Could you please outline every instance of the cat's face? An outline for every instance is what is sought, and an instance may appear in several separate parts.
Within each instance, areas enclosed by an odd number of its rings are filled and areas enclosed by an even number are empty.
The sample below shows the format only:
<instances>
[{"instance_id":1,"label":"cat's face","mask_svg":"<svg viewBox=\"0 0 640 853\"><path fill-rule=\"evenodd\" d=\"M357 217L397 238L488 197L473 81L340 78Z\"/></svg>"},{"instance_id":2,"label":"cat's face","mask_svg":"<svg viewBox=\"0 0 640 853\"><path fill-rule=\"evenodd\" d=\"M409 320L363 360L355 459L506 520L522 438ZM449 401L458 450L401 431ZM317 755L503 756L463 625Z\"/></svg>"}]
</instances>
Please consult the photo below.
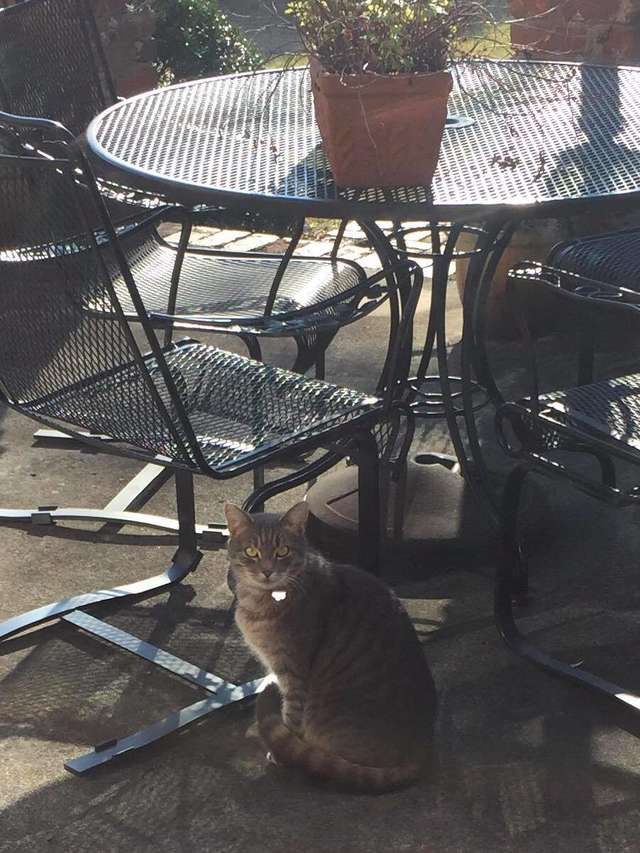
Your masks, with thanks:
<instances>
[{"instance_id":1,"label":"cat's face","mask_svg":"<svg viewBox=\"0 0 640 853\"><path fill-rule=\"evenodd\" d=\"M308 515L308 505L302 502L297 504L282 516L267 513L251 515L231 504L225 504L225 513L230 534L228 545L228 554L236 580L252 588L266 591L285 590L296 583L303 571L306 548L305 526Z\"/></svg>"}]
</instances>

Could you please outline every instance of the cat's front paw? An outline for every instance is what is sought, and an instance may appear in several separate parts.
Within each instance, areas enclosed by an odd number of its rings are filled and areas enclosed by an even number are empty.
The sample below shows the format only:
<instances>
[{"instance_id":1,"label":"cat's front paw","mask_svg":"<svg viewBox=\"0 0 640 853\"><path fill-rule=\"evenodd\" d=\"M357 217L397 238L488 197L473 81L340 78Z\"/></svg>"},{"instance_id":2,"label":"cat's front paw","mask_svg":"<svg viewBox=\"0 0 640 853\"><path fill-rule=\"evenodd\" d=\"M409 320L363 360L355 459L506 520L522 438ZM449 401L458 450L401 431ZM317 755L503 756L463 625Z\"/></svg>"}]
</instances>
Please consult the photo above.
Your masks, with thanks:
<instances>
[{"instance_id":1,"label":"cat's front paw","mask_svg":"<svg viewBox=\"0 0 640 853\"><path fill-rule=\"evenodd\" d=\"M278 767L278 763L274 756L272 752L271 753L270 751L266 753L266 760L268 764L271 764Z\"/></svg>"}]
</instances>

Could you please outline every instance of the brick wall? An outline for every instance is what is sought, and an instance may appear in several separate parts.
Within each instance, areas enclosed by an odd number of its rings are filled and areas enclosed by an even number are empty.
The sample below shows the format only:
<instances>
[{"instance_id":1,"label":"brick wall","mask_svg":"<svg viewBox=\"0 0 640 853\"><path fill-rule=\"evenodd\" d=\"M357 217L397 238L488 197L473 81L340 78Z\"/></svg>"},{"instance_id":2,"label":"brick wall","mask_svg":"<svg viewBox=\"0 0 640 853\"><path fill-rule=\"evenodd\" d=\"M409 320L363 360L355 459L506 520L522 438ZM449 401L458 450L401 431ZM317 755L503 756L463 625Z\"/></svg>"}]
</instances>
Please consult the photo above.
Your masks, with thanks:
<instances>
[{"instance_id":1,"label":"brick wall","mask_svg":"<svg viewBox=\"0 0 640 853\"><path fill-rule=\"evenodd\" d=\"M153 43L154 19L151 0L138 0L132 3L125 0L92 0L98 28L102 38L104 47L119 95L127 96L156 87L157 76L152 64L154 53Z\"/></svg>"},{"instance_id":2,"label":"brick wall","mask_svg":"<svg viewBox=\"0 0 640 853\"><path fill-rule=\"evenodd\" d=\"M512 18L525 20L511 24L511 41L518 51L532 57L552 59L582 60L618 64L640 64L640 0L510 0Z\"/></svg>"}]
</instances>

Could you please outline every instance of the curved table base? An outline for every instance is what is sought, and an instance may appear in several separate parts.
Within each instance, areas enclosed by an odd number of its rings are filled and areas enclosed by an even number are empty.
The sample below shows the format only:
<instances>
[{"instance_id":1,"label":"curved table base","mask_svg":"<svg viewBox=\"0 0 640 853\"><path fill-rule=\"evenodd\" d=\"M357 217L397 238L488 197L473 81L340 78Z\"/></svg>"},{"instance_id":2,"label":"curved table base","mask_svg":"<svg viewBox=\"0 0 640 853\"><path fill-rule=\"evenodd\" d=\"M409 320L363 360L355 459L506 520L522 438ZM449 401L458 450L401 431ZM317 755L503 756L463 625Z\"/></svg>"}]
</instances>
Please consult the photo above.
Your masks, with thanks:
<instances>
[{"instance_id":1,"label":"curved table base","mask_svg":"<svg viewBox=\"0 0 640 853\"><path fill-rule=\"evenodd\" d=\"M488 560L496 554L498 541L484 514L459 473L455 458L426 453L407 459L403 481L383 483L383 515L386 519L387 534L395 549L394 556L403 551L421 556L432 555L440 566L444 558L448 565L451 560ZM324 476L309 490L306 498L310 511L310 538L338 559L352 561L356 552L358 527L358 496L357 473L353 467L343 467Z\"/></svg>"},{"instance_id":2,"label":"curved table base","mask_svg":"<svg viewBox=\"0 0 640 853\"><path fill-rule=\"evenodd\" d=\"M402 483L382 482L381 492L392 496L392 509L387 505L388 531L395 542L417 543L423 552L433 543L433 520L439 528L438 542L450 540L452 550L478 552L478 538L482 543L480 550L486 550L487 539L493 541L499 528L496 493L484 461L475 421L477 411L490 404L499 403L499 393L492 378L484 346L484 306L497 265L509 243L515 226L515 221L479 225L431 223L419 230L432 230L431 252L415 252L407 248L405 235L416 229L403 230L398 224L389 236L374 222L359 221L360 226L365 232L382 265L390 265L400 257L421 257L433 260L432 294L422 353L417 373L405 379L405 398L417 418L439 418L446 421L462 478L436 473L427 467L411 476L417 482L409 495ZM357 525L356 488L354 476L338 473L327 476L309 491L308 497L317 535L329 547L339 541L345 553L352 555L351 539ZM447 294L451 266L458 259L468 260L463 311L462 349L462 376L451 376L447 322ZM460 238L472 236L476 242L472 249L459 249ZM435 353L438 364L438 376L430 375L429 366ZM428 499L437 486L440 497L432 502ZM415 497L418 510L412 508L411 499ZM331 533L322 537L325 528Z\"/></svg>"}]
</instances>

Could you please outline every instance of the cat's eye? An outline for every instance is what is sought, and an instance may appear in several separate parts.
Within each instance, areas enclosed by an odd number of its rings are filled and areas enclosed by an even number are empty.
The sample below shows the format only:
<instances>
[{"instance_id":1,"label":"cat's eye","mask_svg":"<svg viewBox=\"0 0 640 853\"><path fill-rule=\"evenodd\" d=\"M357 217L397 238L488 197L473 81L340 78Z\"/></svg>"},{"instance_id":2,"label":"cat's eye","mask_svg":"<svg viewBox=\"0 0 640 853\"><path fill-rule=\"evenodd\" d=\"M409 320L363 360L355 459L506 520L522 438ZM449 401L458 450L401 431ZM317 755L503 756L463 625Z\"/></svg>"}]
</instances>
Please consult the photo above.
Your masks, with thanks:
<instances>
[{"instance_id":1,"label":"cat's eye","mask_svg":"<svg viewBox=\"0 0 640 853\"><path fill-rule=\"evenodd\" d=\"M284 545L279 545L276 549L275 553L277 558L283 558L289 555L290 550L288 546Z\"/></svg>"},{"instance_id":2,"label":"cat's eye","mask_svg":"<svg viewBox=\"0 0 640 853\"><path fill-rule=\"evenodd\" d=\"M260 555L259 550L253 546L248 546L244 551L245 555L252 559L257 559Z\"/></svg>"}]
</instances>

